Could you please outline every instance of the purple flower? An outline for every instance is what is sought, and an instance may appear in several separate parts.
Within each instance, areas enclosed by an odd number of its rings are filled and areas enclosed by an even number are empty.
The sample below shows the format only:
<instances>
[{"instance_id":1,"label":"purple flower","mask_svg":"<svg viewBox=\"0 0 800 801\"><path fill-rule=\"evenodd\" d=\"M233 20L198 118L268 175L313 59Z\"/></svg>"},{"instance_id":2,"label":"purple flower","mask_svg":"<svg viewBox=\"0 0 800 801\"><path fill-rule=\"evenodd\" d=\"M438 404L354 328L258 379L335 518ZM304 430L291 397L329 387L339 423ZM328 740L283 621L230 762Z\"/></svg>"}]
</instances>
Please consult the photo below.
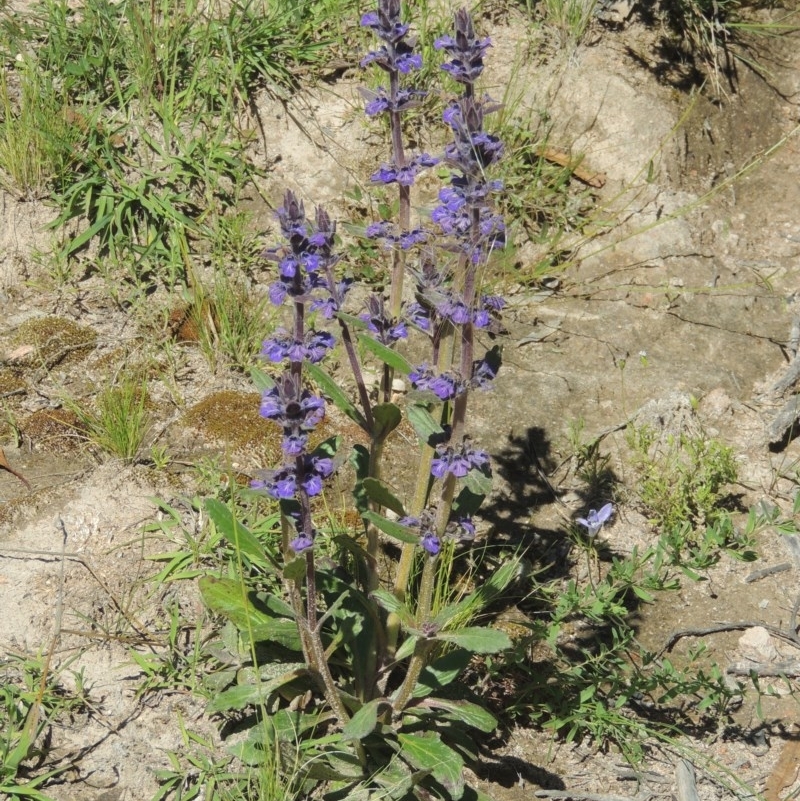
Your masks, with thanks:
<instances>
[{"instance_id":1,"label":"purple flower","mask_svg":"<svg viewBox=\"0 0 800 801\"><path fill-rule=\"evenodd\" d=\"M440 552L441 544L439 537L432 531L426 531L422 537L420 543L423 549L431 556L435 556Z\"/></svg>"},{"instance_id":2,"label":"purple flower","mask_svg":"<svg viewBox=\"0 0 800 801\"><path fill-rule=\"evenodd\" d=\"M399 41L408 33L409 25L400 23L399 19L400 11L400 0L380 0L377 11L368 12L362 15L360 22L362 26L370 28L383 40L389 42Z\"/></svg>"},{"instance_id":3,"label":"purple flower","mask_svg":"<svg viewBox=\"0 0 800 801\"><path fill-rule=\"evenodd\" d=\"M315 331L311 330L306 335L305 352L307 360L312 363L317 363L323 359L328 351L334 347L335 343L334 337L328 332Z\"/></svg>"},{"instance_id":4,"label":"purple flower","mask_svg":"<svg viewBox=\"0 0 800 801\"><path fill-rule=\"evenodd\" d=\"M271 497L278 499L291 499L295 497L297 486L296 475L294 469L287 465L276 470L264 471L260 471L261 478L251 481L250 485L253 489L266 491Z\"/></svg>"},{"instance_id":5,"label":"purple flower","mask_svg":"<svg viewBox=\"0 0 800 801\"><path fill-rule=\"evenodd\" d=\"M448 472L458 478L464 478L472 468L483 469L489 462L489 455L484 451L472 448L465 442L458 450L446 445L439 445L436 449L437 456L431 462L431 474L437 478L444 478Z\"/></svg>"},{"instance_id":6,"label":"purple flower","mask_svg":"<svg viewBox=\"0 0 800 801\"><path fill-rule=\"evenodd\" d=\"M295 195L291 191L287 191L284 197L284 202L282 207L278 208L276 214L279 220L282 232L284 237L289 240L296 236L305 237L307 231L304 208L302 201L297 199Z\"/></svg>"},{"instance_id":7,"label":"purple flower","mask_svg":"<svg viewBox=\"0 0 800 801\"><path fill-rule=\"evenodd\" d=\"M289 547L297 554L301 553L313 547L314 541L313 535L311 536L304 532L300 532L297 537L290 542Z\"/></svg>"},{"instance_id":8,"label":"purple flower","mask_svg":"<svg viewBox=\"0 0 800 801\"><path fill-rule=\"evenodd\" d=\"M475 539L476 533L476 528L471 518L467 517L458 517L448 522L446 529L446 535L451 538L458 541L471 541Z\"/></svg>"},{"instance_id":9,"label":"purple flower","mask_svg":"<svg viewBox=\"0 0 800 801\"><path fill-rule=\"evenodd\" d=\"M334 471L334 462L331 458L313 454L309 454L303 457L303 477L301 484L309 496L315 496L321 493L323 486L323 480L331 475Z\"/></svg>"},{"instance_id":10,"label":"purple flower","mask_svg":"<svg viewBox=\"0 0 800 801\"><path fill-rule=\"evenodd\" d=\"M307 434L299 433L293 433L284 436L282 443L282 449L285 454L290 457L296 457L305 452L308 442L308 438Z\"/></svg>"},{"instance_id":11,"label":"purple flower","mask_svg":"<svg viewBox=\"0 0 800 801\"><path fill-rule=\"evenodd\" d=\"M614 510L612 503L607 503L598 511L591 509L586 518L577 518L576 522L586 528L588 538L594 538L613 514Z\"/></svg>"},{"instance_id":12,"label":"purple flower","mask_svg":"<svg viewBox=\"0 0 800 801\"><path fill-rule=\"evenodd\" d=\"M398 239L401 249L406 250L416 245L423 244L427 241L428 233L421 229L413 229L413 230L401 233Z\"/></svg>"},{"instance_id":13,"label":"purple flower","mask_svg":"<svg viewBox=\"0 0 800 801\"><path fill-rule=\"evenodd\" d=\"M310 431L324 418L325 403L322 397L314 395L307 389L301 389L298 378L287 372L273 387L263 391L260 412L262 417L272 420L293 432L298 430Z\"/></svg>"},{"instance_id":14,"label":"purple flower","mask_svg":"<svg viewBox=\"0 0 800 801\"><path fill-rule=\"evenodd\" d=\"M388 318L385 311L383 298L377 295L371 295L367 301L368 311L358 316L366 323L368 330L375 334L378 341L385 345L390 345L399 340L407 338L408 332L404 322Z\"/></svg>"},{"instance_id":15,"label":"purple flower","mask_svg":"<svg viewBox=\"0 0 800 801\"><path fill-rule=\"evenodd\" d=\"M451 56L452 61L442 65L442 69L448 72L455 80L465 84L472 85L476 81L483 69L483 56L491 43L488 38L480 39L476 37L471 18L466 9L460 9L455 15L455 37L447 36L439 37L434 43L434 48L444 50Z\"/></svg>"},{"instance_id":16,"label":"purple flower","mask_svg":"<svg viewBox=\"0 0 800 801\"><path fill-rule=\"evenodd\" d=\"M412 186L416 177L423 169L433 166L438 163L438 159L423 153L409 160L407 164L402 166L383 164L369 179L374 183L381 183L385 184L396 183L405 186Z\"/></svg>"},{"instance_id":17,"label":"purple flower","mask_svg":"<svg viewBox=\"0 0 800 801\"><path fill-rule=\"evenodd\" d=\"M265 358L274 363L278 363L287 358L294 363L306 360L312 363L317 363L324 358L328 350L333 348L335 344L334 338L330 333L310 330L306 333L304 342L298 342L283 329L278 329L275 336L264 341L261 354Z\"/></svg>"},{"instance_id":18,"label":"purple flower","mask_svg":"<svg viewBox=\"0 0 800 801\"><path fill-rule=\"evenodd\" d=\"M405 309L405 315L409 322L417 328L427 333L431 333L431 320L429 310L417 302L413 302Z\"/></svg>"},{"instance_id":19,"label":"purple flower","mask_svg":"<svg viewBox=\"0 0 800 801\"><path fill-rule=\"evenodd\" d=\"M413 389L423 391L427 390L432 392L442 401L452 400L464 390L463 383L450 373L435 374L427 365L424 364L408 373Z\"/></svg>"},{"instance_id":20,"label":"purple flower","mask_svg":"<svg viewBox=\"0 0 800 801\"><path fill-rule=\"evenodd\" d=\"M492 388L492 382L496 376L496 371L486 359L474 361L471 385L474 388L484 390Z\"/></svg>"}]
</instances>

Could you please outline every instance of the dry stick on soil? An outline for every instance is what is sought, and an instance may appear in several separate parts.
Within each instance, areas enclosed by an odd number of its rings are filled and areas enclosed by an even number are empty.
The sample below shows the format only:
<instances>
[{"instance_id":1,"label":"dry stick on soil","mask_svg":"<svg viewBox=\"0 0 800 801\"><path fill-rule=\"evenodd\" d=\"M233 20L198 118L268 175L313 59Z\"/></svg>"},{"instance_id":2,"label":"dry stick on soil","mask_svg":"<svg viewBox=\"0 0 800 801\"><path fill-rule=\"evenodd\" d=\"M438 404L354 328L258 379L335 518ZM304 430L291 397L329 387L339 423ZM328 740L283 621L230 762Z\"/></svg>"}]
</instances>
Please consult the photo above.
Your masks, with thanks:
<instances>
[{"instance_id":1,"label":"dry stick on soil","mask_svg":"<svg viewBox=\"0 0 800 801\"><path fill-rule=\"evenodd\" d=\"M755 674L762 678L795 678L800 677L800 661L784 661L764 664L764 663L749 661L733 663L726 668L726 674L747 677Z\"/></svg>"},{"instance_id":2,"label":"dry stick on soil","mask_svg":"<svg viewBox=\"0 0 800 801\"><path fill-rule=\"evenodd\" d=\"M23 483L30 492L32 490L30 483L25 477L10 466L2 448L0 446L0 468L10 473Z\"/></svg>"},{"instance_id":3,"label":"dry stick on soil","mask_svg":"<svg viewBox=\"0 0 800 801\"><path fill-rule=\"evenodd\" d=\"M701 637L711 634L741 630L757 627L763 628L774 636L787 642L795 647L800 648L800 638L794 630L788 632L780 628L758 621L740 621L720 623L709 627L683 630L674 632L669 636L666 643L657 656L661 656L672 649L680 639L687 637Z\"/></svg>"}]
</instances>

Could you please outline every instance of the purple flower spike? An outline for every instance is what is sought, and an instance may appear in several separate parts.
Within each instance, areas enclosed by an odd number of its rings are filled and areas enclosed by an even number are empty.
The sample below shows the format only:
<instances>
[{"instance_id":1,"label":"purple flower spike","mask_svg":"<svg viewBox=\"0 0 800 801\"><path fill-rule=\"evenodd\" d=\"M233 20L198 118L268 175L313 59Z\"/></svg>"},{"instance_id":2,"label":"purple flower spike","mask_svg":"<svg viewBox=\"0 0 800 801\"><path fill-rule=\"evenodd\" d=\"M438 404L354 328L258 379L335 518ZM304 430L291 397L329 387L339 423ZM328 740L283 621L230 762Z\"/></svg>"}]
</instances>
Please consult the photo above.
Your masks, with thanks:
<instances>
[{"instance_id":1,"label":"purple flower spike","mask_svg":"<svg viewBox=\"0 0 800 801\"><path fill-rule=\"evenodd\" d=\"M614 512L614 508L612 503L607 503L598 511L591 509L586 518L577 518L576 522L586 528L588 538L594 538L600 531L606 522L610 519Z\"/></svg>"}]
</instances>

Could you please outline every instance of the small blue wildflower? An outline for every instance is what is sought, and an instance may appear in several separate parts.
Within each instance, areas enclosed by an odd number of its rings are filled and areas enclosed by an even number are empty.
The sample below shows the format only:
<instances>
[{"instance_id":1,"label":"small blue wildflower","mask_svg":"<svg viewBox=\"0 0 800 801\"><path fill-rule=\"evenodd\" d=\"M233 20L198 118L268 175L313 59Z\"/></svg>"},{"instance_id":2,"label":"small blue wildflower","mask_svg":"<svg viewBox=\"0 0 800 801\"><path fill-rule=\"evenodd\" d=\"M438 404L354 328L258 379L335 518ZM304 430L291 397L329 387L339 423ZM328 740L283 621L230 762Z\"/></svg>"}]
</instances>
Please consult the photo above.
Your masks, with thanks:
<instances>
[{"instance_id":1,"label":"small blue wildflower","mask_svg":"<svg viewBox=\"0 0 800 801\"><path fill-rule=\"evenodd\" d=\"M417 302L413 302L405 309L405 316L410 323L417 328L426 333L430 333L432 326L431 322L430 311Z\"/></svg>"},{"instance_id":2,"label":"small blue wildflower","mask_svg":"<svg viewBox=\"0 0 800 801\"><path fill-rule=\"evenodd\" d=\"M476 389L485 390L492 388L492 383L496 376L496 372L492 365L485 359L473 361L473 371L472 375L471 386Z\"/></svg>"},{"instance_id":3,"label":"small blue wildflower","mask_svg":"<svg viewBox=\"0 0 800 801\"><path fill-rule=\"evenodd\" d=\"M304 453L308 444L308 435L303 433L292 433L284 436L282 442L282 449L285 454L290 457L297 457Z\"/></svg>"},{"instance_id":4,"label":"small blue wildflower","mask_svg":"<svg viewBox=\"0 0 800 801\"><path fill-rule=\"evenodd\" d=\"M434 45L436 49L445 50L453 60L442 65L442 69L446 71L457 81L472 86L483 70L483 57L487 49L492 45L489 38L480 39L476 37L471 18L466 9L460 9L455 15L455 37L445 35L435 40Z\"/></svg>"},{"instance_id":5,"label":"small blue wildflower","mask_svg":"<svg viewBox=\"0 0 800 801\"><path fill-rule=\"evenodd\" d=\"M600 531L613 514L614 508L612 503L607 503L597 511L592 508L586 518L577 518L576 522L585 527L589 538L594 538Z\"/></svg>"},{"instance_id":6,"label":"small blue wildflower","mask_svg":"<svg viewBox=\"0 0 800 801\"><path fill-rule=\"evenodd\" d=\"M261 398L260 415L266 419L272 420L287 429L294 431L298 429L307 431L311 430L323 420L325 411L325 403L323 398L312 394L308 389L300 389L299 383L295 377L287 373L272 387L265 390Z\"/></svg>"},{"instance_id":7,"label":"small blue wildflower","mask_svg":"<svg viewBox=\"0 0 800 801\"><path fill-rule=\"evenodd\" d=\"M314 541L313 537L302 531L297 537L290 542L289 546L297 555L313 547Z\"/></svg>"},{"instance_id":8,"label":"small blue wildflower","mask_svg":"<svg viewBox=\"0 0 800 801\"><path fill-rule=\"evenodd\" d=\"M447 536L458 541L471 541L475 539L476 535L476 528L471 518L467 517L458 517L449 522L446 529Z\"/></svg>"},{"instance_id":9,"label":"small blue wildflower","mask_svg":"<svg viewBox=\"0 0 800 801\"><path fill-rule=\"evenodd\" d=\"M427 390L432 392L442 401L452 400L464 390L463 382L450 373L437 374L425 364L409 372L409 378L413 389L423 391Z\"/></svg>"},{"instance_id":10,"label":"small blue wildflower","mask_svg":"<svg viewBox=\"0 0 800 801\"><path fill-rule=\"evenodd\" d=\"M437 478L443 478L448 472L458 478L464 478L472 468L481 469L489 463L489 456L485 451L472 448L465 442L458 450L446 445L439 445L436 449L437 456L431 462L431 474Z\"/></svg>"},{"instance_id":11,"label":"small blue wildflower","mask_svg":"<svg viewBox=\"0 0 800 801\"><path fill-rule=\"evenodd\" d=\"M422 548L431 556L435 556L441 551L441 543L439 537L432 531L428 530L422 537L420 543Z\"/></svg>"},{"instance_id":12,"label":"small blue wildflower","mask_svg":"<svg viewBox=\"0 0 800 801\"><path fill-rule=\"evenodd\" d=\"M276 499L290 499L294 498L297 490L297 484L296 475L294 469L287 465L276 470L260 471L260 478L251 481L250 486L256 490L263 490L272 497Z\"/></svg>"},{"instance_id":13,"label":"small blue wildflower","mask_svg":"<svg viewBox=\"0 0 800 801\"><path fill-rule=\"evenodd\" d=\"M361 26L370 28L383 40L389 42L395 42L400 40L408 33L410 26L399 21L400 10L400 0L380 0L377 11L368 12L362 15L360 22Z\"/></svg>"},{"instance_id":14,"label":"small blue wildflower","mask_svg":"<svg viewBox=\"0 0 800 801\"><path fill-rule=\"evenodd\" d=\"M375 334L378 341L388 346L401 339L406 339L408 335L407 329L404 322L388 318L385 311L384 301L382 297L372 294L367 301L367 307L368 311L359 315L360 319L367 323L368 330Z\"/></svg>"},{"instance_id":15,"label":"small blue wildflower","mask_svg":"<svg viewBox=\"0 0 800 801\"><path fill-rule=\"evenodd\" d=\"M416 177L422 170L437 164L439 160L427 154L423 153L409 160L405 165L401 166L390 164L383 164L369 179L374 183L381 183L386 184L397 183L404 186L409 186L413 185Z\"/></svg>"}]
</instances>

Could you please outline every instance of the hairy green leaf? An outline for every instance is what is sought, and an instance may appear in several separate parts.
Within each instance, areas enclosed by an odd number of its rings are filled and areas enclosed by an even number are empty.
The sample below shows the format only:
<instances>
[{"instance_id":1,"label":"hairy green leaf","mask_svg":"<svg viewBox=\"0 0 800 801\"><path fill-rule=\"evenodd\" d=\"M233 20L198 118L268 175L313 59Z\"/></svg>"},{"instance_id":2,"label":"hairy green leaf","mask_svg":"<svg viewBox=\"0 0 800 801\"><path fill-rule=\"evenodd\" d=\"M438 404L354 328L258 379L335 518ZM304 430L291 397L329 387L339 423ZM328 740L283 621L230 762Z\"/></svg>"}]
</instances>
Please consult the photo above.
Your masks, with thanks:
<instances>
[{"instance_id":1,"label":"hairy green leaf","mask_svg":"<svg viewBox=\"0 0 800 801\"><path fill-rule=\"evenodd\" d=\"M401 501L394 496L385 483L378 479L372 478L365 478L363 482L364 489L369 499L383 507L387 508L399 516L405 516L405 512Z\"/></svg>"},{"instance_id":2,"label":"hairy green leaf","mask_svg":"<svg viewBox=\"0 0 800 801\"><path fill-rule=\"evenodd\" d=\"M496 653L511 647L511 641L506 633L496 629L473 627L469 627L453 632L441 632L436 635L436 639L453 643L474 653Z\"/></svg>"},{"instance_id":3,"label":"hairy green leaf","mask_svg":"<svg viewBox=\"0 0 800 801\"><path fill-rule=\"evenodd\" d=\"M426 407L418 404L413 404L408 407L406 412L408 419L421 442L429 443L432 438L443 436L444 432L441 426L433 417Z\"/></svg>"},{"instance_id":4,"label":"hairy green leaf","mask_svg":"<svg viewBox=\"0 0 800 801\"><path fill-rule=\"evenodd\" d=\"M362 517L372 523L387 535L402 542L411 543L417 543L420 539L412 530L395 521L391 521L380 515L374 512L368 510L362 513Z\"/></svg>"},{"instance_id":5,"label":"hairy green leaf","mask_svg":"<svg viewBox=\"0 0 800 801\"><path fill-rule=\"evenodd\" d=\"M375 429L372 436L378 441L386 439L391 432L397 428L402 420L402 414L400 408L396 405L392 403L382 403L373 407L372 411L375 424Z\"/></svg>"},{"instance_id":6,"label":"hairy green leaf","mask_svg":"<svg viewBox=\"0 0 800 801\"><path fill-rule=\"evenodd\" d=\"M253 564L271 570L275 570L261 543L243 524L236 520L228 506L213 498L208 498L205 502L206 511L217 529L229 542L243 554L248 557Z\"/></svg>"},{"instance_id":7,"label":"hairy green leaf","mask_svg":"<svg viewBox=\"0 0 800 801\"><path fill-rule=\"evenodd\" d=\"M331 376L318 365L307 362L304 367L324 395L328 396L333 403L344 413L360 426L365 432L370 433L368 424L362 413L350 400L346 394Z\"/></svg>"},{"instance_id":8,"label":"hairy green leaf","mask_svg":"<svg viewBox=\"0 0 800 801\"><path fill-rule=\"evenodd\" d=\"M398 734L402 757L418 770L429 771L437 781L441 783L448 791L452 799L456 801L462 797L464 788L463 768L464 764L461 756L442 742L438 733L429 732L425 734Z\"/></svg>"},{"instance_id":9,"label":"hairy green leaf","mask_svg":"<svg viewBox=\"0 0 800 801\"><path fill-rule=\"evenodd\" d=\"M211 610L230 619L239 630L252 638L253 642L272 641L292 650L301 650L301 643L295 622L287 618L275 617L255 606L246 590L238 580L205 576L199 580L199 588L204 601Z\"/></svg>"},{"instance_id":10,"label":"hairy green leaf","mask_svg":"<svg viewBox=\"0 0 800 801\"><path fill-rule=\"evenodd\" d=\"M406 359L396 351L384 345L376 340L372 337L365 334L359 336L359 343L376 356L384 363L388 365L395 370L405 375L411 372L412 367Z\"/></svg>"},{"instance_id":11,"label":"hairy green leaf","mask_svg":"<svg viewBox=\"0 0 800 801\"><path fill-rule=\"evenodd\" d=\"M470 651L461 648L457 648L435 660L423 669L413 692L414 697L422 697L437 693L445 686L457 679L468 665L472 657Z\"/></svg>"}]
</instances>

